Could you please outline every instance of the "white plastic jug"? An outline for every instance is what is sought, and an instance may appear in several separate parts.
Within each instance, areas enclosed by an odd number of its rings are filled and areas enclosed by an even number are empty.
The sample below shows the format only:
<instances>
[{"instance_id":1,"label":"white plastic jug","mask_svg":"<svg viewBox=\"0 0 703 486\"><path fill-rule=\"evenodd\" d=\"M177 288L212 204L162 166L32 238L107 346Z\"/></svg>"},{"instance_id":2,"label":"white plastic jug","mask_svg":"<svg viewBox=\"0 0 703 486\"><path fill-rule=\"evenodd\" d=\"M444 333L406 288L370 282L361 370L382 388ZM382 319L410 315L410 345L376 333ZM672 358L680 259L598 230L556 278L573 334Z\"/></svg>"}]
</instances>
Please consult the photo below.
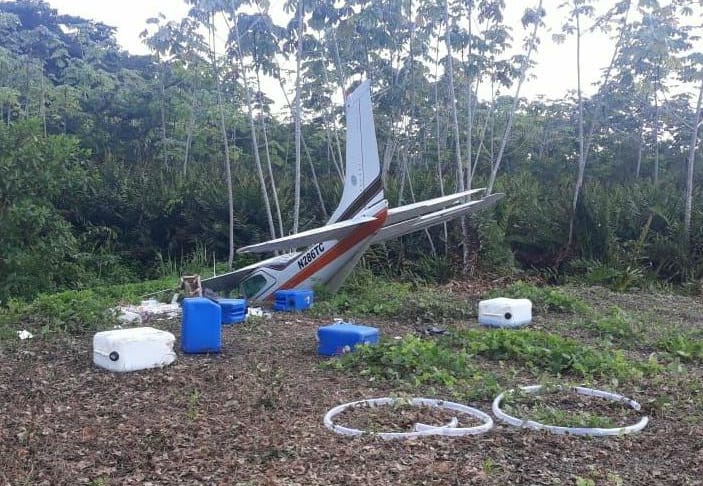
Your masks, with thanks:
<instances>
[{"instance_id":1,"label":"white plastic jug","mask_svg":"<svg viewBox=\"0 0 703 486\"><path fill-rule=\"evenodd\" d=\"M478 311L478 319L480 324L495 327L521 327L530 323L532 319L532 302L528 299L513 299L500 297L492 299L480 301Z\"/></svg>"},{"instance_id":2,"label":"white plastic jug","mask_svg":"<svg viewBox=\"0 0 703 486\"><path fill-rule=\"evenodd\" d=\"M121 329L96 333L93 339L93 361L98 366L115 372L125 372L167 366L177 358L173 348L176 336L168 332L148 327L138 327L140 328Z\"/></svg>"}]
</instances>

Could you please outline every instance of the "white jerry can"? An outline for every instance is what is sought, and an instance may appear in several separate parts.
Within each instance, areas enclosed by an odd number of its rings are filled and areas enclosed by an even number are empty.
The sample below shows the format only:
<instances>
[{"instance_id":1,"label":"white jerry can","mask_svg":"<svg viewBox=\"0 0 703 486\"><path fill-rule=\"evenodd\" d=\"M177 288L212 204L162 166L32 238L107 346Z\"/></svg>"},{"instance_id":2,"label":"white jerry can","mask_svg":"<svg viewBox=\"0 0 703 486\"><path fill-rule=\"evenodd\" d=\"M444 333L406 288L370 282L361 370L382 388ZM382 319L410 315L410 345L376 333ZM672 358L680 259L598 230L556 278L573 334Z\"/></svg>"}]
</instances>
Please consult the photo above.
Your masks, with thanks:
<instances>
[{"instance_id":1,"label":"white jerry can","mask_svg":"<svg viewBox=\"0 0 703 486\"><path fill-rule=\"evenodd\" d=\"M531 322L532 318L532 302L528 299L513 299L500 297L479 302L478 313L479 324L494 327L505 327L509 328L525 326Z\"/></svg>"},{"instance_id":2,"label":"white jerry can","mask_svg":"<svg viewBox=\"0 0 703 486\"><path fill-rule=\"evenodd\" d=\"M115 372L125 372L167 366L177 358L174 349L175 336L168 332L148 327L133 328L114 330L96 333L93 339L93 361L98 366Z\"/></svg>"}]
</instances>

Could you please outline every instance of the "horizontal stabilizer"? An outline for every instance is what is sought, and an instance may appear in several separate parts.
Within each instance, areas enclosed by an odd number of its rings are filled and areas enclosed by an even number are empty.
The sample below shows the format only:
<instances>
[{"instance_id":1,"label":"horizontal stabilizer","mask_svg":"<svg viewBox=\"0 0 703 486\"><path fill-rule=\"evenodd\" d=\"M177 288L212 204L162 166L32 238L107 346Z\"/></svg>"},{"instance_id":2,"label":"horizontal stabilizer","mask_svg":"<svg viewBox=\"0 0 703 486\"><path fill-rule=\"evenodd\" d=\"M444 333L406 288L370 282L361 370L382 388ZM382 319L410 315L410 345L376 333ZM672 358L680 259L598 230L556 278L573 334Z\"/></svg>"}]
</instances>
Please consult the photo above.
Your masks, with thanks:
<instances>
[{"instance_id":1,"label":"horizontal stabilizer","mask_svg":"<svg viewBox=\"0 0 703 486\"><path fill-rule=\"evenodd\" d=\"M258 253L294 249L303 247L329 240L340 239L348 234L355 228L366 223L376 220L374 217L360 217L352 220L347 220L302 232L292 235L244 247L238 249L236 253Z\"/></svg>"},{"instance_id":2,"label":"horizontal stabilizer","mask_svg":"<svg viewBox=\"0 0 703 486\"><path fill-rule=\"evenodd\" d=\"M496 204L505 194L500 193L487 196L480 200L472 201L435 212L404 221L388 226L384 226L373 238L372 243L376 243L399 237L416 231L423 230L432 226L443 223L461 216L473 213L490 207Z\"/></svg>"},{"instance_id":3,"label":"horizontal stabilizer","mask_svg":"<svg viewBox=\"0 0 703 486\"><path fill-rule=\"evenodd\" d=\"M430 213L462 201L465 197L485 191L485 188L479 188L423 201L390 209L386 220L384 226L388 226L403 221Z\"/></svg>"}]
</instances>

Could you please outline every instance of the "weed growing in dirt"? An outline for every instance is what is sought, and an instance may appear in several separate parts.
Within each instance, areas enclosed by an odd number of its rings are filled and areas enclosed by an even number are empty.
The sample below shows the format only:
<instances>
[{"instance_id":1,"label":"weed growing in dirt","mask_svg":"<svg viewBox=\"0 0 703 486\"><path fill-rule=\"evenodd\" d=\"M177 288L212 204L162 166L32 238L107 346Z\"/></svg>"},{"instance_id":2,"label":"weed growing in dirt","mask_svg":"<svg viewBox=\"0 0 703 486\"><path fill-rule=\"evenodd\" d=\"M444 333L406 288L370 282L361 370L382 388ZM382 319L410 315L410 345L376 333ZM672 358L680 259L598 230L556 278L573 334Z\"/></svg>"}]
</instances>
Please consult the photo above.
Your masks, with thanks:
<instances>
[{"instance_id":1,"label":"weed growing in dirt","mask_svg":"<svg viewBox=\"0 0 703 486\"><path fill-rule=\"evenodd\" d=\"M194 389L191 393L188 398L188 402L187 417L190 421L194 421L198 418L200 405L200 394L198 389Z\"/></svg>"},{"instance_id":2,"label":"weed growing in dirt","mask_svg":"<svg viewBox=\"0 0 703 486\"><path fill-rule=\"evenodd\" d=\"M322 289L316 289L316 301L312 314L319 316L339 315L352 316L376 316L410 320L420 322L440 322L450 320L464 320L475 315L475 305L445 292L427 287L418 287L409 283L396 282L378 278L367 272L360 272L355 274L339 292L333 294Z\"/></svg>"},{"instance_id":3,"label":"weed growing in dirt","mask_svg":"<svg viewBox=\"0 0 703 486\"><path fill-rule=\"evenodd\" d=\"M639 324L633 317L618 307L612 307L605 316L597 319L588 321L586 327L594 330L603 335L622 341L630 341L637 337L640 333Z\"/></svg>"},{"instance_id":4,"label":"weed growing in dirt","mask_svg":"<svg viewBox=\"0 0 703 486\"><path fill-rule=\"evenodd\" d=\"M539 287L522 281L518 281L508 287L494 290L489 293L489 297L527 298L531 300L534 307L537 311L542 313L552 311L568 313L577 313L581 314L588 313L590 309L586 303L577 297L570 295L559 289L547 287Z\"/></svg>"},{"instance_id":5,"label":"weed growing in dirt","mask_svg":"<svg viewBox=\"0 0 703 486\"><path fill-rule=\"evenodd\" d=\"M658 347L679 358L685 361L703 361L703 339L693 334L683 334L670 335L662 339L657 343Z\"/></svg>"},{"instance_id":6,"label":"weed growing in dirt","mask_svg":"<svg viewBox=\"0 0 703 486\"><path fill-rule=\"evenodd\" d=\"M473 399L491 398L500 390L495 374L482 370L474 357L478 356L491 360L510 362L528 367L537 377L546 372L555 375L569 374L582 378L597 377L624 381L637 379L661 370L661 366L654 361L640 362L628 360L620 351L603 351L585 346L574 340L542 332L522 330L461 330L433 339L423 339L410 334L399 340L384 340L378 345L358 347L355 352L327 362L323 366L335 369L352 371L368 377L372 380L379 379L385 380L414 389L427 386L439 386L457 396Z\"/></svg>"},{"instance_id":7,"label":"weed growing in dirt","mask_svg":"<svg viewBox=\"0 0 703 486\"><path fill-rule=\"evenodd\" d=\"M582 344L577 341L554 334L530 330L498 330L462 330L444 338L452 348L465 350L471 354L483 356L489 359L520 363L530 368L536 373L546 371L555 374L570 373L582 377L603 377L624 380L633 379L662 370L661 366L653 360L645 363L631 361L624 357L621 351L615 350L602 351Z\"/></svg>"},{"instance_id":8,"label":"weed growing in dirt","mask_svg":"<svg viewBox=\"0 0 703 486\"><path fill-rule=\"evenodd\" d=\"M439 386L450 391L455 395L470 398L489 398L496 394L499 388L495 376L480 370L472 364L470 355L465 352L447 349L439 340L422 339L415 336L409 335L400 340L384 340L379 345L357 347L354 353L347 354L337 359L327 362L323 366L357 372L373 380L382 379L413 388L424 386Z\"/></svg>"},{"instance_id":9,"label":"weed growing in dirt","mask_svg":"<svg viewBox=\"0 0 703 486\"><path fill-rule=\"evenodd\" d=\"M65 332L71 334L77 334L105 328L114 323L115 315L110 309L120 303L136 303L149 293L176 287L177 283L173 278L127 284L100 286L90 289L65 291L52 294L40 294L30 303L11 301L0 313L0 330L19 325L46 333ZM5 332L0 331L0 339L7 336Z\"/></svg>"}]
</instances>

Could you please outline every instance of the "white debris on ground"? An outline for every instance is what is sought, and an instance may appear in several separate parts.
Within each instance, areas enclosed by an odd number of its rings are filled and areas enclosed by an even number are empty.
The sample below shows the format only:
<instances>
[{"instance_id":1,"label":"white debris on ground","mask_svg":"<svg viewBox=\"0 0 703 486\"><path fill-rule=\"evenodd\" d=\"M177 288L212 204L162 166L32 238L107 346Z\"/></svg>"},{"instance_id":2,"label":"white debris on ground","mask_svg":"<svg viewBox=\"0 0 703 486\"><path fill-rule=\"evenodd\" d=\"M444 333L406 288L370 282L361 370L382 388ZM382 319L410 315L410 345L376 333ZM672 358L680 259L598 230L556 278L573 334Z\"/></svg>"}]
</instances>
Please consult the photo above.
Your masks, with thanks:
<instances>
[{"instance_id":1,"label":"white debris on ground","mask_svg":"<svg viewBox=\"0 0 703 486\"><path fill-rule=\"evenodd\" d=\"M20 340L24 340L33 338L34 337L33 334L26 330L19 330L21 331L17 331L18 336Z\"/></svg>"},{"instance_id":2,"label":"white debris on ground","mask_svg":"<svg viewBox=\"0 0 703 486\"><path fill-rule=\"evenodd\" d=\"M130 324L140 324L146 321L156 319L168 319L178 317L181 313L181 308L179 304L175 303L162 303L154 299L143 300L139 305L127 305L116 308L118 315L118 319L121 323Z\"/></svg>"},{"instance_id":3,"label":"white debris on ground","mask_svg":"<svg viewBox=\"0 0 703 486\"><path fill-rule=\"evenodd\" d=\"M262 308L258 307L249 307L247 313L247 318L252 317L260 317L268 319L272 317L272 314L269 312L265 312Z\"/></svg>"}]
</instances>

